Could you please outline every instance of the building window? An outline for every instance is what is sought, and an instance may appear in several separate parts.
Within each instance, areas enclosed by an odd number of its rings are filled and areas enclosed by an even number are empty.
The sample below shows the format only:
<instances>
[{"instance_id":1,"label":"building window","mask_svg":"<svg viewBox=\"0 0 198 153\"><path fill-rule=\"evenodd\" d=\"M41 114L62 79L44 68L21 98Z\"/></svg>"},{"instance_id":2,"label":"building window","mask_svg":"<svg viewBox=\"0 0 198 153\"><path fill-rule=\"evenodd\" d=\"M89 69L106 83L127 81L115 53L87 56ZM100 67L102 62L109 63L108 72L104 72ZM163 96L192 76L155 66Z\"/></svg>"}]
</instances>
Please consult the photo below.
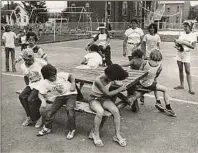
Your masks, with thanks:
<instances>
[{"instance_id":1,"label":"building window","mask_svg":"<svg viewBox=\"0 0 198 153\"><path fill-rule=\"evenodd\" d=\"M177 7L177 12L179 12L180 11L180 7L178 5Z\"/></svg>"},{"instance_id":2,"label":"building window","mask_svg":"<svg viewBox=\"0 0 198 153\"><path fill-rule=\"evenodd\" d=\"M109 17L111 14L111 2L108 2L107 5L107 13Z\"/></svg>"},{"instance_id":3,"label":"building window","mask_svg":"<svg viewBox=\"0 0 198 153\"><path fill-rule=\"evenodd\" d=\"M138 12L137 14L138 10L138 6L136 1L135 3L135 16L137 16Z\"/></svg>"},{"instance_id":4,"label":"building window","mask_svg":"<svg viewBox=\"0 0 198 153\"><path fill-rule=\"evenodd\" d=\"M26 24L26 16L24 16L24 21Z\"/></svg>"},{"instance_id":5,"label":"building window","mask_svg":"<svg viewBox=\"0 0 198 153\"><path fill-rule=\"evenodd\" d=\"M179 17L176 17L176 23L179 23Z\"/></svg>"},{"instance_id":6,"label":"building window","mask_svg":"<svg viewBox=\"0 0 198 153\"><path fill-rule=\"evenodd\" d=\"M126 1L122 3L122 14L123 16L127 16L128 5Z\"/></svg>"},{"instance_id":7,"label":"building window","mask_svg":"<svg viewBox=\"0 0 198 153\"><path fill-rule=\"evenodd\" d=\"M167 12L170 12L170 7L168 7L167 10Z\"/></svg>"}]
</instances>

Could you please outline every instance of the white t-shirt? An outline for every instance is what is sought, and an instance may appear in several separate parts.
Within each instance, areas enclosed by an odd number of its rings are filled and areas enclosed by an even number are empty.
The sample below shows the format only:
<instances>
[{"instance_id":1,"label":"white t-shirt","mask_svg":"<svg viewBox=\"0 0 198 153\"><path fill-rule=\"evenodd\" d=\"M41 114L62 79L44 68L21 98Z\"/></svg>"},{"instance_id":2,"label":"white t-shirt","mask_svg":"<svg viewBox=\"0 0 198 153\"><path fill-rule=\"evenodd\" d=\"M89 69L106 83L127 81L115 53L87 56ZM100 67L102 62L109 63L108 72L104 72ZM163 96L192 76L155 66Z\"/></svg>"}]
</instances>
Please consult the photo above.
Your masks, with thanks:
<instances>
[{"instance_id":1,"label":"white t-shirt","mask_svg":"<svg viewBox=\"0 0 198 153\"><path fill-rule=\"evenodd\" d=\"M21 36L20 40L21 38L21 44L26 44L26 36Z\"/></svg>"},{"instance_id":2,"label":"white t-shirt","mask_svg":"<svg viewBox=\"0 0 198 153\"><path fill-rule=\"evenodd\" d=\"M144 35L144 34L141 28L136 28L134 29L130 28L125 31L125 36L128 37L127 43L131 43L135 44L140 43L141 39L139 38Z\"/></svg>"},{"instance_id":3,"label":"white t-shirt","mask_svg":"<svg viewBox=\"0 0 198 153\"><path fill-rule=\"evenodd\" d=\"M160 36L157 34L153 35L147 34L143 37L143 41L146 42L146 57L149 57L151 51L157 49L159 49L157 45L157 43L160 43L161 41Z\"/></svg>"},{"instance_id":4,"label":"white t-shirt","mask_svg":"<svg viewBox=\"0 0 198 153\"><path fill-rule=\"evenodd\" d=\"M101 63L102 65L102 57L96 52L92 52L87 54L83 57L85 57L87 61L87 65L92 67L96 67L97 68Z\"/></svg>"},{"instance_id":5,"label":"white t-shirt","mask_svg":"<svg viewBox=\"0 0 198 153\"><path fill-rule=\"evenodd\" d=\"M56 97L61 96L69 95L73 94L77 94L77 91L76 90L71 92L70 90L71 86L71 84L68 80L69 76L69 73L61 72L56 74L58 75L57 76L56 81L54 81L52 82L46 79L41 82L39 88L38 86L39 93L43 94L44 96L45 94L46 99L50 101L54 101Z\"/></svg>"},{"instance_id":6,"label":"white t-shirt","mask_svg":"<svg viewBox=\"0 0 198 153\"><path fill-rule=\"evenodd\" d=\"M41 75L41 70L44 65L47 65L47 62L45 60L41 59L39 59L35 58L34 61L34 62L31 66L27 67L24 62L21 66L22 71L25 77L26 76L27 76L29 80L29 85L31 89L37 89L38 85L41 80L43 80L42 73Z\"/></svg>"},{"instance_id":7,"label":"white t-shirt","mask_svg":"<svg viewBox=\"0 0 198 153\"><path fill-rule=\"evenodd\" d=\"M14 32L10 31L11 32L4 32L2 36L2 39L5 40L5 47L11 48L15 48L15 44L13 43L15 43L15 39L17 38L16 34Z\"/></svg>"},{"instance_id":8,"label":"white t-shirt","mask_svg":"<svg viewBox=\"0 0 198 153\"><path fill-rule=\"evenodd\" d=\"M197 37L195 33L191 32L189 34L183 33L180 35L179 40L185 41L191 43L196 42L197 41ZM188 46L183 45L184 51L188 52L191 51L191 48L187 47Z\"/></svg>"},{"instance_id":9,"label":"white t-shirt","mask_svg":"<svg viewBox=\"0 0 198 153\"><path fill-rule=\"evenodd\" d=\"M92 40L97 41L97 45L100 46L98 45L104 46L106 43L108 38L110 38L109 34L107 33L103 33L105 34L98 33L100 34L97 34L95 38ZM109 45L108 43L107 45Z\"/></svg>"}]
</instances>

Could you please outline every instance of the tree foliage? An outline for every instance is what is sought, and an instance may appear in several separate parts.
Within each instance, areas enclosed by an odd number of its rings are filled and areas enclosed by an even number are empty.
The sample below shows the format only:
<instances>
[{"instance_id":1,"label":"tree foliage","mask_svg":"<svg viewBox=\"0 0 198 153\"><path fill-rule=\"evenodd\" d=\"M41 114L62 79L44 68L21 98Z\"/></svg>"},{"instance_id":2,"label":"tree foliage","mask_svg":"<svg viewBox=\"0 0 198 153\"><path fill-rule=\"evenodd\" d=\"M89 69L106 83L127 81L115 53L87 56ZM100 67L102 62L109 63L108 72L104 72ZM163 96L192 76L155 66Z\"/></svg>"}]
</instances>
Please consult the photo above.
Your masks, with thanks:
<instances>
[{"instance_id":1,"label":"tree foliage","mask_svg":"<svg viewBox=\"0 0 198 153\"><path fill-rule=\"evenodd\" d=\"M36 23L34 22L38 23L40 22L42 23L46 22L48 20L48 16L47 14L48 10L47 10L45 1L21 1L25 9L28 13L30 18L30 23Z\"/></svg>"}]
</instances>

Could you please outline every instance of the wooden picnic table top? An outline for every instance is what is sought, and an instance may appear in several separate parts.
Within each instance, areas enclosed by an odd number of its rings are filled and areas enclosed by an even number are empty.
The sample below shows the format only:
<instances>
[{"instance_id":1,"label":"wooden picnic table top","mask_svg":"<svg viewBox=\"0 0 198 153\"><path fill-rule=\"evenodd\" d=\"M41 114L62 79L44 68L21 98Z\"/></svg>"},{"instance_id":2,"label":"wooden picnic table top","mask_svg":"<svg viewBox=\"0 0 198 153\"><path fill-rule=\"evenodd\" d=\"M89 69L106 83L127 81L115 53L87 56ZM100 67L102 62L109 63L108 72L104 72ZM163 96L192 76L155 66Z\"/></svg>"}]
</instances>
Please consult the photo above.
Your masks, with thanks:
<instances>
[{"instance_id":1,"label":"wooden picnic table top","mask_svg":"<svg viewBox=\"0 0 198 153\"><path fill-rule=\"evenodd\" d=\"M91 84L95 81L96 77L103 73L105 68L106 67L101 67L94 69L80 69L73 67L65 67L68 73L72 73L78 82L79 81L83 81L85 83ZM125 67L127 68L123 68L129 73L129 77L128 77L124 80L120 82L125 83L127 84L127 88L134 86L140 79L147 75L148 72L143 71L139 70L134 70L129 68L129 67Z\"/></svg>"}]
</instances>

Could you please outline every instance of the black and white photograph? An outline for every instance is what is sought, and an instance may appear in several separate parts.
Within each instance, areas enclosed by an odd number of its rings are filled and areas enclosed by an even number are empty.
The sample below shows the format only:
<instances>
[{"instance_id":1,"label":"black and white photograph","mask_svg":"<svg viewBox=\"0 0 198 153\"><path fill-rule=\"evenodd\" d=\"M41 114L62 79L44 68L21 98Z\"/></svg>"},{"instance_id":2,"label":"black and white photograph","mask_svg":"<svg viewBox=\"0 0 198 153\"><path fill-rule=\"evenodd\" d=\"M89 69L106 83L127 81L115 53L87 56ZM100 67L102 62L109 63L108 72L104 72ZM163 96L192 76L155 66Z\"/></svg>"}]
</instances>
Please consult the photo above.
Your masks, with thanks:
<instances>
[{"instance_id":1,"label":"black and white photograph","mask_svg":"<svg viewBox=\"0 0 198 153\"><path fill-rule=\"evenodd\" d=\"M198 153L198 1L170 1L108 0L41 1L37 0L31 1L12 1L2 0L1 5L1 130L1 153L8 153Z\"/></svg>"}]
</instances>

